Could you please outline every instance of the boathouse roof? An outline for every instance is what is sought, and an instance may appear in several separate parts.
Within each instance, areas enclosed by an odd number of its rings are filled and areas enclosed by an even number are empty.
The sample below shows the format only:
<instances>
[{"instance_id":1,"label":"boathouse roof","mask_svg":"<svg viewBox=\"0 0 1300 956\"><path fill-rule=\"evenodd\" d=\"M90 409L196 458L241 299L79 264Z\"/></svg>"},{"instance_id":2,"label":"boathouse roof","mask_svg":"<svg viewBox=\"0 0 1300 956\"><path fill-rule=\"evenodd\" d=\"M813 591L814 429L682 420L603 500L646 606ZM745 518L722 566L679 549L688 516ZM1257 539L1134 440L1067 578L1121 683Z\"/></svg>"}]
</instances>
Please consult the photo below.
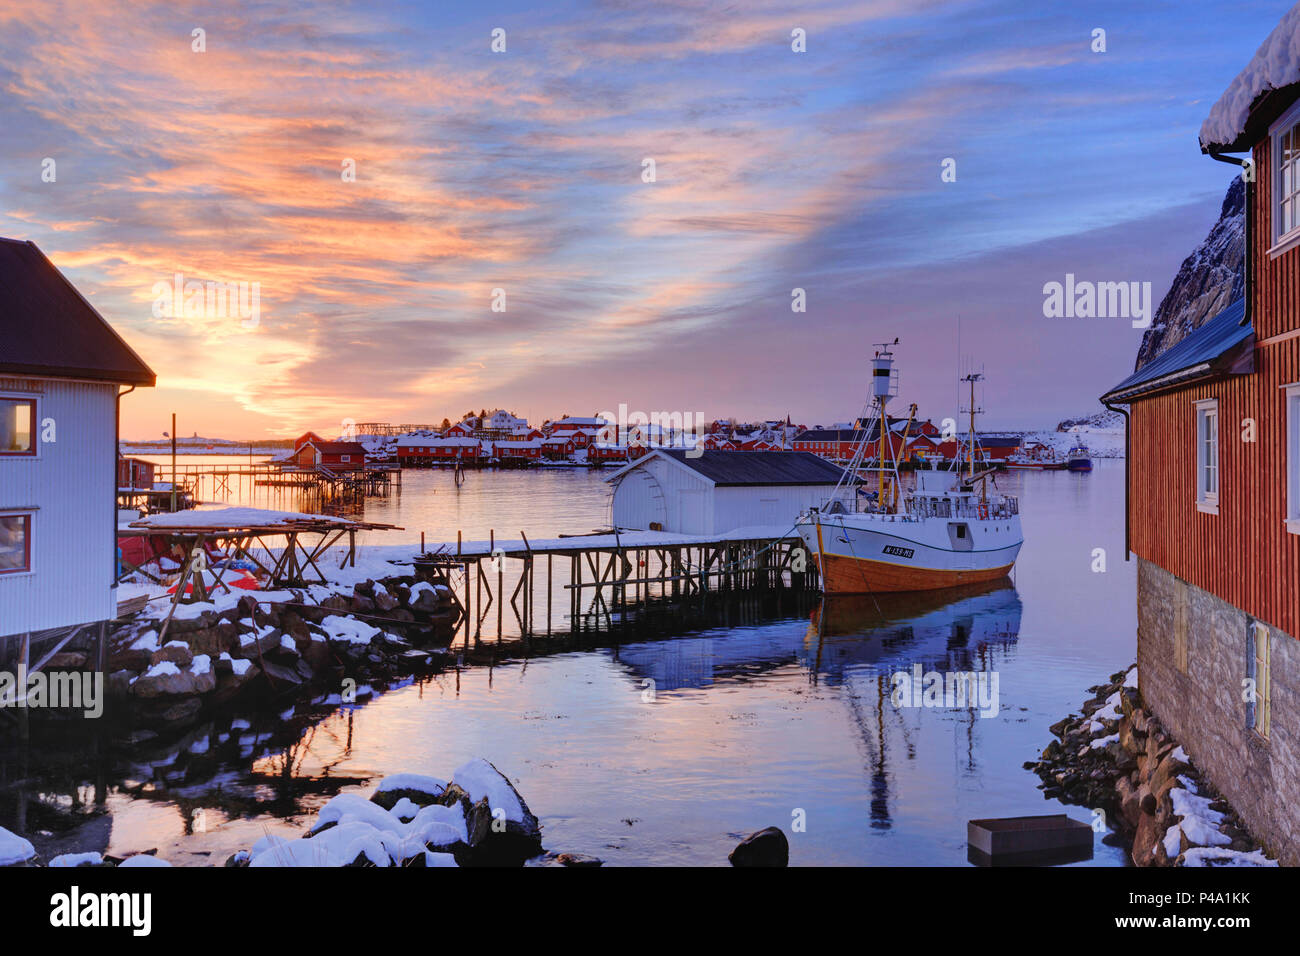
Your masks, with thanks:
<instances>
[{"instance_id":1,"label":"boathouse roof","mask_svg":"<svg viewBox=\"0 0 1300 956\"><path fill-rule=\"evenodd\" d=\"M1101 402L1128 402L1145 394L1234 369L1239 358L1250 359L1248 343L1254 336L1250 324L1242 324L1245 312L1245 298L1238 300L1173 346L1123 380L1101 397Z\"/></svg>"},{"instance_id":2,"label":"boathouse roof","mask_svg":"<svg viewBox=\"0 0 1300 956\"><path fill-rule=\"evenodd\" d=\"M72 378L111 383L154 386L156 375L33 243L0 237L0 373L45 378Z\"/></svg>"},{"instance_id":3,"label":"boathouse roof","mask_svg":"<svg viewBox=\"0 0 1300 956\"><path fill-rule=\"evenodd\" d=\"M691 451L680 449L657 448L653 453L622 469L608 480L613 481L630 469L640 466L657 456L665 457L696 472L717 486L835 485L844 474L843 469L812 453L788 451L731 451L713 450Z\"/></svg>"}]
</instances>

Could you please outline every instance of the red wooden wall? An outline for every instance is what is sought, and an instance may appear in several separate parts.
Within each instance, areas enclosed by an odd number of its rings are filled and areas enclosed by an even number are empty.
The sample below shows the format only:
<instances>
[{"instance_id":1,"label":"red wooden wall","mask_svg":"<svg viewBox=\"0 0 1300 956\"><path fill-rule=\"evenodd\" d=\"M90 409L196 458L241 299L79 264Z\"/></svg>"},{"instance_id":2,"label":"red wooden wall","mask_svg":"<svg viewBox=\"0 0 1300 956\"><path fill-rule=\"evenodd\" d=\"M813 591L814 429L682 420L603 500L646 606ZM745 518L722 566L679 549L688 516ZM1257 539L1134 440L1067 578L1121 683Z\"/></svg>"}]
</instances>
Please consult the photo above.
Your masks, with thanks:
<instances>
[{"instance_id":1,"label":"red wooden wall","mask_svg":"<svg viewBox=\"0 0 1300 956\"><path fill-rule=\"evenodd\" d=\"M1300 382L1300 248L1270 260L1272 187L1269 149L1265 143L1255 149L1257 176L1252 213L1252 323L1256 333L1255 372L1208 382L1134 402L1131 409L1132 453L1129 502L1133 552L1295 637L1300 637L1300 536L1286 531L1286 425L1284 385ZM1219 400L1220 444L1219 514L1201 514L1195 507L1195 401L1208 398ZM1242 441L1244 418L1256 421L1255 443Z\"/></svg>"}]
</instances>

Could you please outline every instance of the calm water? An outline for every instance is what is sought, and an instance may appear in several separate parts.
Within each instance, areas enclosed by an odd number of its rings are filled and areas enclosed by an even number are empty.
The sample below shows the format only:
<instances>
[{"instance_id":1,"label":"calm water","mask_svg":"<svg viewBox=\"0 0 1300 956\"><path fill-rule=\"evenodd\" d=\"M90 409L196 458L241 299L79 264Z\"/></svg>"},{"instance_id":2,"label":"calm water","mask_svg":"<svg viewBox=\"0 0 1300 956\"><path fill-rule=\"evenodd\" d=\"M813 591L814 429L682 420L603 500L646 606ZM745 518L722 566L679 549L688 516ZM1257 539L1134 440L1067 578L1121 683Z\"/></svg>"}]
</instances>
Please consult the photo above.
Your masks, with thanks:
<instances>
[{"instance_id":1,"label":"calm water","mask_svg":"<svg viewBox=\"0 0 1300 956\"><path fill-rule=\"evenodd\" d=\"M344 710L300 706L291 721L250 714L232 728L229 718L190 735L182 749L152 745L129 749L84 733L8 745L0 757L0 825L24 828L46 852L70 848L126 852L155 847L173 863L217 863L267 832L297 833L320 803L339 790L369 791L372 779L401 770L445 776L470 756L485 756L510 775L543 823L547 848L592 853L612 864L722 864L740 836L767 825L789 828L796 813L806 819L806 832L790 834L794 864L966 865L966 819L1059 811L1087 821L1088 811L1043 800L1034 775L1020 767L1048 743L1047 726L1078 707L1088 686L1132 662L1135 626L1133 566L1123 561L1123 462L1101 460L1092 474L1016 473L998 476L999 490L1020 495L1026 541L1011 586L936 597L820 602L717 603L700 612L632 623L613 632L531 642L505 641L495 665L472 664ZM368 502L365 517L404 526L375 541L448 540L525 532L533 539L608 525L607 471L472 472L460 489L446 471L407 471L400 494ZM996 670L1001 711L985 719L966 709L895 709L888 700L888 675L915 665L928 669ZM1095 864L1123 865L1123 853L1097 841ZM1092 571L1097 547L1106 551L1106 572Z\"/></svg>"}]
</instances>

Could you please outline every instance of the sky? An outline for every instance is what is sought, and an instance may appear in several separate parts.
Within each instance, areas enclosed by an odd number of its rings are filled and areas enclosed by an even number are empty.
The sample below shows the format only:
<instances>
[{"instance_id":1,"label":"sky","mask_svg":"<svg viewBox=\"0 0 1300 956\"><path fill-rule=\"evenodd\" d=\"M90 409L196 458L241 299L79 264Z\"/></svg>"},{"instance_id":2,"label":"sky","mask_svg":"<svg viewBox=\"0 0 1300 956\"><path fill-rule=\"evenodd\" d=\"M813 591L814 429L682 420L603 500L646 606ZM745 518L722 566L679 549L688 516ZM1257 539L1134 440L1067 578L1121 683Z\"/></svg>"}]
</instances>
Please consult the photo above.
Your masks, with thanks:
<instances>
[{"instance_id":1,"label":"sky","mask_svg":"<svg viewBox=\"0 0 1300 956\"><path fill-rule=\"evenodd\" d=\"M260 440L372 421L434 423L482 408L505 408L533 420L619 409L820 423L851 419L865 399L873 343L899 339L900 406L917 401L922 417L956 416L958 370L982 369L986 426L1036 428L1100 410L1096 397L1131 371L1142 332L1126 318L1045 318L1043 285L1066 280L1151 282L1155 303L1217 216L1232 170L1200 154L1196 134L1211 106L1292 4L1285 2L1013 2L902 0L430 3L180 2L0 3L0 236L33 240L158 374L158 384L122 401L123 437L159 438L176 412L179 433ZM182 282L241 283L245 306L170 295L178 273Z\"/></svg>"}]
</instances>

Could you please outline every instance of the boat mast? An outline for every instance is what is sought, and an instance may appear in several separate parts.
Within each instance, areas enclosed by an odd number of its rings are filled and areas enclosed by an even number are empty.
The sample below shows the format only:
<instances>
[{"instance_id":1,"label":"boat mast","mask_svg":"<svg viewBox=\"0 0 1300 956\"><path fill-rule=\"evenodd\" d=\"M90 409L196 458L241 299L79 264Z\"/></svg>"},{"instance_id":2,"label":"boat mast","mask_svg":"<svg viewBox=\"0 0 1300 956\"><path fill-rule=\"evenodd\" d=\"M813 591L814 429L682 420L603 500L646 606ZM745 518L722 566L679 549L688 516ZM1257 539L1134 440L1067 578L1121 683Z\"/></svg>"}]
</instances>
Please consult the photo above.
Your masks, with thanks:
<instances>
[{"instance_id":1,"label":"boat mast","mask_svg":"<svg viewBox=\"0 0 1300 956\"><path fill-rule=\"evenodd\" d=\"M893 392L893 358L890 346L899 343L896 337L893 343L878 343L873 361L873 395L878 408L877 443L877 462L878 484L877 505L881 512L885 512L884 481L884 444L887 440L888 426L886 409L887 403ZM891 461L893 456L891 443Z\"/></svg>"},{"instance_id":2,"label":"boat mast","mask_svg":"<svg viewBox=\"0 0 1300 956\"><path fill-rule=\"evenodd\" d=\"M961 380L969 383L969 400L968 463L968 482L973 482L975 478L975 463L974 454L976 438L975 427L975 417L977 413L975 402L975 384L983 379L983 374L971 372Z\"/></svg>"}]
</instances>

